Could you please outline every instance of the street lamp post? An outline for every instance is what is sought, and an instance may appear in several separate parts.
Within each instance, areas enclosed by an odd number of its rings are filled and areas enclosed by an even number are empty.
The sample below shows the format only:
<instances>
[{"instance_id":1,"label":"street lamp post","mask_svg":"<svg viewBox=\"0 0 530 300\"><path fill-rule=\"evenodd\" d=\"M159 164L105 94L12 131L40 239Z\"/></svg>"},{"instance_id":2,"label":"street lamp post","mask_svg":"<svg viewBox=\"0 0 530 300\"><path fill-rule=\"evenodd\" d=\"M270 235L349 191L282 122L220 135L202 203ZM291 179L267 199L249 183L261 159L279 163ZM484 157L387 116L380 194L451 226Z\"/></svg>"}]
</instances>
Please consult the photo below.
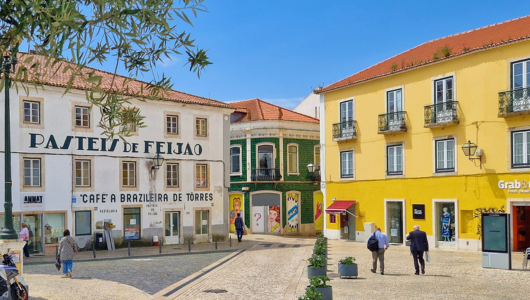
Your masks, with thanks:
<instances>
[{"instance_id":1,"label":"street lamp post","mask_svg":"<svg viewBox=\"0 0 530 300\"><path fill-rule=\"evenodd\" d=\"M3 75L5 80L4 90L5 88L5 163L5 197L4 201L5 217L4 227L0 234L0 239L17 239L18 236L13 227L12 205L12 189L11 166L11 156L10 133L10 119L9 90L11 86L9 75L17 63L16 58L12 58L8 55L5 54L2 66Z\"/></svg>"}]
</instances>

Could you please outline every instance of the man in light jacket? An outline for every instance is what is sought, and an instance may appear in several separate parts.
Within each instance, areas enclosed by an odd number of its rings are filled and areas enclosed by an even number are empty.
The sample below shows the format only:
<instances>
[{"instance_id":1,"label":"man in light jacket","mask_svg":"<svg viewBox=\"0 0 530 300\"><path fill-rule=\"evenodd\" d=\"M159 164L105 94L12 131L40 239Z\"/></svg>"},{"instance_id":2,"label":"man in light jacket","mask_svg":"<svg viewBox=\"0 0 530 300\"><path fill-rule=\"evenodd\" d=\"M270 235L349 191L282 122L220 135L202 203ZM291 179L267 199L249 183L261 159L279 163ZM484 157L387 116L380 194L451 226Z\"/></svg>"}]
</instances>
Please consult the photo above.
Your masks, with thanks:
<instances>
[{"instance_id":1,"label":"man in light jacket","mask_svg":"<svg viewBox=\"0 0 530 300\"><path fill-rule=\"evenodd\" d=\"M421 265L421 273L425 275L425 262L423 258L423 254L425 251L429 251L429 247L427 237L425 232L419 230L419 225L414 225L413 229L405 239L411 242L410 246L410 250L412 254L414 261L415 271L415 275L419 275L419 271L420 271L419 267L418 260Z\"/></svg>"},{"instance_id":2,"label":"man in light jacket","mask_svg":"<svg viewBox=\"0 0 530 300\"><path fill-rule=\"evenodd\" d=\"M388 249L389 245L389 241L387 237L384 233L382 233L380 228L376 228L375 235L379 243L379 249L376 251L372 251L373 264L373 268L371 270L372 274L377 272L377 261L379 258L380 268L380 274L384 276L384 254L387 249Z\"/></svg>"}]
</instances>

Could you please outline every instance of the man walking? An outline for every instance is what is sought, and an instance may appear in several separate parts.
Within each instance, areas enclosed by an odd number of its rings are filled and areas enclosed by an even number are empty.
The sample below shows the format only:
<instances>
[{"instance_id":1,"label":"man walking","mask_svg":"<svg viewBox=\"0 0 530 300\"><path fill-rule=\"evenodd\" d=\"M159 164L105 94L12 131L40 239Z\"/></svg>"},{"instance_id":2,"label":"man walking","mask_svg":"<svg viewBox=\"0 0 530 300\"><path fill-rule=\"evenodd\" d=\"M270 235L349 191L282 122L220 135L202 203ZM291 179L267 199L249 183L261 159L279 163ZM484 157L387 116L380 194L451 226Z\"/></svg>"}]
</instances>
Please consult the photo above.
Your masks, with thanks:
<instances>
[{"instance_id":1,"label":"man walking","mask_svg":"<svg viewBox=\"0 0 530 300\"><path fill-rule=\"evenodd\" d=\"M427 237L425 232L419 230L419 225L414 225L413 231L405 238L411 242L410 246L410 250L412 254L414 261L415 271L415 275L419 275L419 271L420 271L419 267L418 260L421 265L421 273L425 275L425 262L423 256L424 251L429 251L429 247Z\"/></svg>"},{"instance_id":2,"label":"man walking","mask_svg":"<svg viewBox=\"0 0 530 300\"><path fill-rule=\"evenodd\" d=\"M242 240L243 232L244 228L244 224L240 213L237 213L237 217L235 220L235 225L238 242L241 242Z\"/></svg>"},{"instance_id":3,"label":"man walking","mask_svg":"<svg viewBox=\"0 0 530 300\"><path fill-rule=\"evenodd\" d=\"M389 242L387 237L386 235L382 233L380 228L377 228L374 234L378 241L379 245L379 249L375 251L372 251L373 264L373 268L371 270L372 273L376 273L377 269L377 261L379 258L380 268L380 274L384 276L384 254L386 250L387 250L389 246Z\"/></svg>"}]
</instances>

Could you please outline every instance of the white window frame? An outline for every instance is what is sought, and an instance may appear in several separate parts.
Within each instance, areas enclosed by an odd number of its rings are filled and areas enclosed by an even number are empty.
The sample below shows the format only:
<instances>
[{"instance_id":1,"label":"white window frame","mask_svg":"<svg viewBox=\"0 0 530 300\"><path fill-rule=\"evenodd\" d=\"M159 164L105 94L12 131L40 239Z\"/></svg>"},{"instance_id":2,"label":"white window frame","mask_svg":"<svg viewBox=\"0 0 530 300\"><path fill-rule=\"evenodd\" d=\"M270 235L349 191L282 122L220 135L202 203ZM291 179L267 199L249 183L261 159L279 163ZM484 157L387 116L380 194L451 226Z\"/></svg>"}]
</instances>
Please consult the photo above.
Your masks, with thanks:
<instances>
[{"instance_id":1,"label":"white window frame","mask_svg":"<svg viewBox=\"0 0 530 300\"><path fill-rule=\"evenodd\" d=\"M23 123L30 124L41 124L41 111L40 113L41 107L41 102L39 101L25 100L22 101L23 105ZM29 115L26 114L26 104L30 104L29 111ZM36 122L32 120L35 116L37 120ZM28 117L30 121L26 121L26 117ZM36 110L36 116L34 114L34 113L35 109ZM34 107L34 105L37 105L36 109Z\"/></svg>"},{"instance_id":2,"label":"white window frame","mask_svg":"<svg viewBox=\"0 0 530 300\"><path fill-rule=\"evenodd\" d=\"M166 134L175 135L179 135L180 131L179 130L179 116L177 115L172 115L168 114L167 116L166 114L166 128L165 132ZM173 132L174 129L177 132Z\"/></svg>"},{"instance_id":3,"label":"white window frame","mask_svg":"<svg viewBox=\"0 0 530 300\"><path fill-rule=\"evenodd\" d=\"M313 163L316 169L317 167L319 171L320 170L321 162L321 155L320 153L321 149L320 145L315 145L314 148L313 155L314 153L314 158ZM317 150L318 148L318 152L319 152L317 156ZM318 156L318 164L317 162L317 158Z\"/></svg>"},{"instance_id":4,"label":"white window frame","mask_svg":"<svg viewBox=\"0 0 530 300\"><path fill-rule=\"evenodd\" d=\"M180 164L176 162L167 162L166 165L165 169L166 173L166 188L179 188L180 186ZM172 177L176 171L176 178ZM172 183L176 180L176 185Z\"/></svg>"},{"instance_id":5,"label":"white window frame","mask_svg":"<svg viewBox=\"0 0 530 300\"><path fill-rule=\"evenodd\" d=\"M208 137L208 118L198 117L196 118L195 119L195 135L198 137ZM204 134L202 134L202 130L204 130Z\"/></svg>"},{"instance_id":6,"label":"white window frame","mask_svg":"<svg viewBox=\"0 0 530 300\"><path fill-rule=\"evenodd\" d=\"M78 187L91 187L92 183L92 171L91 164L92 164L91 160L85 159L75 159L74 163L75 165L75 186ZM85 178L84 174L87 169L88 169L88 178ZM78 177L77 174L78 170L81 172L81 177ZM81 166L80 171L78 168L78 163L81 163L80 168ZM78 184L78 179L80 179L82 184ZM87 180L89 184L84 184L85 180Z\"/></svg>"},{"instance_id":7,"label":"white window frame","mask_svg":"<svg viewBox=\"0 0 530 300\"><path fill-rule=\"evenodd\" d=\"M288 144L287 145L287 174L290 175L299 175L299 145L294 143L290 143ZM292 157L291 159L290 147L295 147L296 151L294 154L295 156L296 154L295 170L291 170L290 166Z\"/></svg>"},{"instance_id":8,"label":"white window frame","mask_svg":"<svg viewBox=\"0 0 530 300\"><path fill-rule=\"evenodd\" d=\"M388 223L387 214L388 207L388 202L400 202L402 205L402 215L403 225L401 229L402 236L403 238L403 243L401 244L406 244L406 240L405 238L407 235L407 222L405 211L406 213L406 199L384 199L384 233L388 236L392 235L391 234L391 228L387 228Z\"/></svg>"},{"instance_id":9,"label":"white window frame","mask_svg":"<svg viewBox=\"0 0 530 300\"><path fill-rule=\"evenodd\" d=\"M90 107L84 106L80 106L76 105L75 108L74 114L75 120L75 126L79 128L91 128L91 120ZM84 116L86 115L88 119L86 121L87 125L83 125L85 121L83 117ZM78 108L80 112L80 119L78 119ZM79 125L78 123L79 120Z\"/></svg>"},{"instance_id":10,"label":"white window frame","mask_svg":"<svg viewBox=\"0 0 530 300\"><path fill-rule=\"evenodd\" d=\"M386 169L387 176L391 176L402 175L404 174L403 168L404 170L404 163L403 165L404 159L403 160L404 154L404 149L403 144L394 144L392 145L387 145L386 148L386 154L387 158L386 161L387 171ZM391 151L394 157L394 168L397 168L399 164L397 164L396 156L397 148L401 148L401 154L400 161L401 169L399 172L398 170L392 171L390 169L390 161Z\"/></svg>"},{"instance_id":11,"label":"white window frame","mask_svg":"<svg viewBox=\"0 0 530 300\"><path fill-rule=\"evenodd\" d=\"M510 148L511 160L511 169L517 169L530 168L530 160L529 158L530 152L528 148L530 141L530 130L515 130L510 132L510 138L511 144ZM515 164L515 137L514 139L515 134L522 134L522 150L521 154L523 159L522 163L518 164Z\"/></svg>"},{"instance_id":12,"label":"white window frame","mask_svg":"<svg viewBox=\"0 0 530 300\"><path fill-rule=\"evenodd\" d=\"M127 188L133 188L137 187L137 171L136 169L137 165L136 161L127 161L123 160L122 163L121 182L121 186ZM127 178L123 177L123 172L127 172ZM132 179L130 175L130 173L131 171L132 173ZM131 178L132 180L133 181L131 185Z\"/></svg>"},{"instance_id":13,"label":"white window frame","mask_svg":"<svg viewBox=\"0 0 530 300\"><path fill-rule=\"evenodd\" d=\"M195 187L198 188L206 188L209 186L208 169L208 164L201 164L197 163L195 166ZM205 180L202 183L198 181L204 173L204 175Z\"/></svg>"},{"instance_id":14,"label":"white window frame","mask_svg":"<svg viewBox=\"0 0 530 300\"><path fill-rule=\"evenodd\" d=\"M42 185L42 160L39 158L28 157L24 157L23 160L23 186L26 187L41 187ZM38 184L34 184L35 176L34 172L37 168L34 167L34 161L38 161L38 176L36 179L38 180ZM26 168L26 161L30 162L29 168ZM26 184L26 178L29 178L30 182L30 184ZM26 170L29 170L29 176L26 175Z\"/></svg>"},{"instance_id":15,"label":"white window frame","mask_svg":"<svg viewBox=\"0 0 530 300\"><path fill-rule=\"evenodd\" d=\"M355 119L354 102L354 98L345 100L339 102L339 108L338 106L339 114L339 123L356 120ZM349 111L351 111L351 117L349 120L348 118L344 119L342 117L342 105L345 104L347 105L347 103L351 103L351 106ZM347 109L347 107L345 108ZM345 110L347 111L349 110Z\"/></svg>"},{"instance_id":16,"label":"white window frame","mask_svg":"<svg viewBox=\"0 0 530 300\"><path fill-rule=\"evenodd\" d=\"M404 96L403 89L402 87L398 87L396 88L390 89L385 91L385 100L386 112L387 114L392 113L396 113L402 111L404 111ZM394 94L394 107L395 107L394 111L390 111L389 102L389 94L392 94L390 93ZM399 109L397 109L396 100L396 96L397 92L400 92L401 96L400 104Z\"/></svg>"},{"instance_id":17,"label":"white window frame","mask_svg":"<svg viewBox=\"0 0 530 300\"><path fill-rule=\"evenodd\" d=\"M339 165L340 174L340 178L343 179L354 179L354 175L355 173L354 171L355 167L354 150L352 149L346 149L339 152L339 160L340 166ZM350 174L344 175L343 170L343 154L345 154L346 153L351 153L351 176Z\"/></svg>"},{"instance_id":18,"label":"white window frame","mask_svg":"<svg viewBox=\"0 0 530 300\"><path fill-rule=\"evenodd\" d=\"M230 172L231 176L241 176L242 174L242 145L231 145L230 148ZM239 148L239 155L238 153L239 159L238 158L239 164L239 171L237 172L233 172L235 171L231 168L233 167L232 162L233 161L232 158L234 156L232 153L232 148Z\"/></svg>"},{"instance_id":19,"label":"white window frame","mask_svg":"<svg viewBox=\"0 0 530 300\"><path fill-rule=\"evenodd\" d=\"M446 137L442 138L438 138L434 140L434 174L445 174L449 173L451 174L457 172L457 154L456 150L457 141L455 137ZM444 168L438 168L438 142L444 142ZM452 149L453 153L453 168L447 168L447 150L448 152L447 142L453 140L453 145Z\"/></svg>"},{"instance_id":20,"label":"white window frame","mask_svg":"<svg viewBox=\"0 0 530 300\"><path fill-rule=\"evenodd\" d=\"M450 102L456 101L455 97L456 93L455 84L456 80L454 75L450 75L439 78L433 80L433 104L436 104ZM451 88L452 94L452 99L448 101L447 98L447 92L446 81L449 79L453 80L452 81L452 90ZM437 83L439 82L441 81L443 82L442 89L442 100L441 102L437 102Z\"/></svg>"},{"instance_id":21,"label":"white window frame","mask_svg":"<svg viewBox=\"0 0 530 300\"><path fill-rule=\"evenodd\" d=\"M259 156L259 147L262 146L272 146L273 150L272 151L272 168L270 169L276 169L276 147L274 143L264 142L265 143L260 143L255 145L256 165L255 164L256 168L254 169L260 169Z\"/></svg>"},{"instance_id":22,"label":"white window frame","mask_svg":"<svg viewBox=\"0 0 530 300\"><path fill-rule=\"evenodd\" d=\"M460 223L459 225L460 219L459 210L458 199L432 199L432 222L433 234L429 243L433 242L436 248L440 245L440 241L437 240L437 234L440 226L438 221L437 214L436 203L454 203L454 207L455 209L454 213L455 227L455 242L450 242L450 246L457 248L458 246L458 241L460 232Z\"/></svg>"},{"instance_id":23,"label":"white window frame","mask_svg":"<svg viewBox=\"0 0 530 300\"><path fill-rule=\"evenodd\" d=\"M512 90L528 88L530 88L530 84L529 83L530 79L528 78L530 75L530 71L528 67L530 66L530 59L525 59L527 60L523 60L512 62L511 65L511 86ZM520 87L516 88L515 85L515 67L517 64L521 64L523 68L522 71L522 81L523 85Z\"/></svg>"}]
</instances>

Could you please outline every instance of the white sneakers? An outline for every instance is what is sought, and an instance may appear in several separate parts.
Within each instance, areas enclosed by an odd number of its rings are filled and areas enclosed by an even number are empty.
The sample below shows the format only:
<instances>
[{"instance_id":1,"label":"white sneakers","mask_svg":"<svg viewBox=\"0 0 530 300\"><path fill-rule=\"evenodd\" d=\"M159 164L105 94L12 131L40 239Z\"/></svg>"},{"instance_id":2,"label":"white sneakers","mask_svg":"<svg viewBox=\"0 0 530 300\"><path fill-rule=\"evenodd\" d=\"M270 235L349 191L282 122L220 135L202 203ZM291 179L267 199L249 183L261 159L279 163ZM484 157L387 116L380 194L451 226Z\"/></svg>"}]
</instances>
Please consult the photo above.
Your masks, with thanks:
<instances>
[{"instance_id":1,"label":"white sneakers","mask_svg":"<svg viewBox=\"0 0 530 300\"><path fill-rule=\"evenodd\" d=\"M70 271L69 270L67 274L69 278L72 278L72 272Z\"/></svg>"}]
</instances>

